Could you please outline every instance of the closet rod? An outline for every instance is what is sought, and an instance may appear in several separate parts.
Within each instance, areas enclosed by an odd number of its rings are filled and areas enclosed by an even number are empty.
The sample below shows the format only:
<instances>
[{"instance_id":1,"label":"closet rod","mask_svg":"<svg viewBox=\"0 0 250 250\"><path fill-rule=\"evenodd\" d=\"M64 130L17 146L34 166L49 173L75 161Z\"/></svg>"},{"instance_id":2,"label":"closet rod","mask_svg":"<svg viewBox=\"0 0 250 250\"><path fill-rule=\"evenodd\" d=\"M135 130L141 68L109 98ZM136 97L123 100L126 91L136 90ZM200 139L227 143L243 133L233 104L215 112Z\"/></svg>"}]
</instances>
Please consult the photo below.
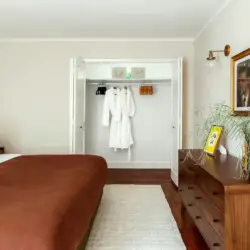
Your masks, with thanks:
<instances>
[{"instance_id":1,"label":"closet rod","mask_svg":"<svg viewBox=\"0 0 250 250\"><path fill-rule=\"evenodd\" d=\"M171 82L171 79L167 78L169 79L86 79L86 82L89 84L120 84L118 83L125 84L147 84L162 83L166 83Z\"/></svg>"}]
</instances>

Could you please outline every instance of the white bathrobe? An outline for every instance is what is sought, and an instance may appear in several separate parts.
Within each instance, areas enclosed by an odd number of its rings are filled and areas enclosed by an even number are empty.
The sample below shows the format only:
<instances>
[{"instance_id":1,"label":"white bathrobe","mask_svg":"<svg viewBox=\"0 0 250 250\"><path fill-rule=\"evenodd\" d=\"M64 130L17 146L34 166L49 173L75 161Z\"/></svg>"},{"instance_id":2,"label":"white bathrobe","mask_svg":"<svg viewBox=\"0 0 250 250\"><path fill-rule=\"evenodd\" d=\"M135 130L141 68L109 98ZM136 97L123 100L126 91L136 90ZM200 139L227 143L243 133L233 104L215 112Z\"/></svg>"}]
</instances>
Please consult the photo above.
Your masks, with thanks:
<instances>
[{"instance_id":1,"label":"white bathrobe","mask_svg":"<svg viewBox=\"0 0 250 250\"><path fill-rule=\"evenodd\" d=\"M130 149L130 147L134 142L132 134L131 123L131 118L134 116L135 112L135 106L132 94L130 89L126 88L128 89L123 88L120 93L121 117L121 148L124 149Z\"/></svg>"},{"instance_id":2,"label":"white bathrobe","mask_svg":"<svg viewBox=\"0 0 250 250\"><path fill-rule=\"evenodd\" d=\"M103 122L102 122L104 126L109 126L110 116L111 113L111 120L109 142L109 147L117 149L130 149L130 147L134 142L132 135L130 118L134 116L135 112L135 107L134 102L131 91L128 89L123 88L122 90L112 88L106 91L103 109Z\"/></svg>"},{"instance_id":3,"label":"white bathrobe","mask_svg":"<svg viewBox=\"0 0 250 250\"><path fill-rule=\"evenodd\" d=\"M108 127L110 125L109 147L114 148L116 149L121 147L121 116L120 95L120 90L118 89L110 88L110 89L106 91L103 108L103 118L102 123L103 125ZM111 115L111 119L110 118L110 113ZM111 125L110 123L110 119L111 120Z\"/></svg>"}]
</instances>

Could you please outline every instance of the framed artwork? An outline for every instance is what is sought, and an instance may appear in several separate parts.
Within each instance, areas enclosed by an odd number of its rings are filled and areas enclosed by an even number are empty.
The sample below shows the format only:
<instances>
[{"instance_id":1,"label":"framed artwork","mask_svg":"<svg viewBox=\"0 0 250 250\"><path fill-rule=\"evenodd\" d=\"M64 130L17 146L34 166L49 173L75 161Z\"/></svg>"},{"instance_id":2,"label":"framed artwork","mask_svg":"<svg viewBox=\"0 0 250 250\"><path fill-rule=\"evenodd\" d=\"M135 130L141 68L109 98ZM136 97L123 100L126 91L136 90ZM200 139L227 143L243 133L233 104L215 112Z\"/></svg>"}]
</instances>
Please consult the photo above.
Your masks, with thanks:
<instances>
[{"instance_id":1,"label":"framed artwork","mask_svg":"<svg viewBox=\"0 0 250 250\"><path fill-rule=\"evenodd\" d=\"M146 73L146 69L143 67L132 67L131 70L132 78L135 79L145 79Z\"/></svg>"},{"instance_id":2,"label":"framed artwork","mask_svg":"<svg viewBox=\"0 0 250 250\"><path fill-rule=\"evenodd\" d=\"M223 129L223 127L221 126L213 125L210 130L205 146L204 151L209 154L212 155L214 155L217 149L221 136Z\"/></svg>"},{"instance_id":3,"label":"framed artwork","mask_svg":"<svg viewBox=\"0 0 250 250\"><path fill-rule=\"evenodd\" d=\"M240 115L248 115L250 112L250 49L248 49L231 58L231 106L234 113Z\"/></svg>"},{"instance_id":4,"label":"framed artwork","mask_svg":"<svg viewBox=\"0 0 250 250\"><path fill-rule=\"evenodd\" d=\"M126 78L126 74L127 72L125 67L115 67L113 68L112 69L112 78L115 79L124 79Z\"/></svg>"}]
</instances>

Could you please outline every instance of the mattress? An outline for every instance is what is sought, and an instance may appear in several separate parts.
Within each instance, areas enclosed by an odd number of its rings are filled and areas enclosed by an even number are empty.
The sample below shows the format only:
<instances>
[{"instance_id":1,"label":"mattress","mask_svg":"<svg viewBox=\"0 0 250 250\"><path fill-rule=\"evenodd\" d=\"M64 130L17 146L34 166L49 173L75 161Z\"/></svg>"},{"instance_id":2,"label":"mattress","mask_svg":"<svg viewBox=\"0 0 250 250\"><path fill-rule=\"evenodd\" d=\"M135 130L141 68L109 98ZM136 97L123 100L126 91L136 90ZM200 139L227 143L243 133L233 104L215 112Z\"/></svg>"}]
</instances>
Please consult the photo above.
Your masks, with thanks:
<instances>
[{"instance_id":1,"label":"mattress","mask_svg":"<svg viewBox=\"0 0 250 250\"><path fill-rule=\"evenodd\" d=\"M103 158L96 156L70 155L37 155L29 156L17 156L0 164L0 249L31 250L75 250L80 243L82 239L88 231L90 223L98 206L103 187L105 185L107 174L107 164Z\"/></svg>"}]
</instances>

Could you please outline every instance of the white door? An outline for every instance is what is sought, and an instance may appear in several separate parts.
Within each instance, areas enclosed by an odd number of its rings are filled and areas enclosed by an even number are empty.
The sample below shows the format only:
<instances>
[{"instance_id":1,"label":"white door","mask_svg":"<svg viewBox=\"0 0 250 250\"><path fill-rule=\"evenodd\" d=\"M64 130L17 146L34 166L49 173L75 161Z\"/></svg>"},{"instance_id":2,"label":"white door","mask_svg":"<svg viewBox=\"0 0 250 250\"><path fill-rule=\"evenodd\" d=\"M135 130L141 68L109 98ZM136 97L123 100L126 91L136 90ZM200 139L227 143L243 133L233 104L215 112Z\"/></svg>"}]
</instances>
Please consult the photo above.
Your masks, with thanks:
<instances>
[{"instance_id":1,"label":"white door","mask_svg":"<svg viewBox=\"0 0 250 250\"><path fill-rule=\"evenodd\" d=\"M171 164L172 162L171 171L171 178L174 183L178 186L178 177L179 171L178 164L179 166L178 159L178 150L183 148L182 147L182 102L183 96L182 92L183 76L183 62L182 58L179 58L177 62L173 64L173 69L172 90L172 120L173 118L172 127L172 157Z\"/></svg>"},{"instance_id":2,"label":"white door","mask_svg":"<svg viewBox=\"0 0 250 250\"><path fill-rule=\"evenodd\" d=\"M74 59L74 71L73 78L74 76L73 85L73 153L76 154L84 154L85 152L85 102L86 86L85 67L85 63L79 60Z\"/></svg>"}]
</instances>

